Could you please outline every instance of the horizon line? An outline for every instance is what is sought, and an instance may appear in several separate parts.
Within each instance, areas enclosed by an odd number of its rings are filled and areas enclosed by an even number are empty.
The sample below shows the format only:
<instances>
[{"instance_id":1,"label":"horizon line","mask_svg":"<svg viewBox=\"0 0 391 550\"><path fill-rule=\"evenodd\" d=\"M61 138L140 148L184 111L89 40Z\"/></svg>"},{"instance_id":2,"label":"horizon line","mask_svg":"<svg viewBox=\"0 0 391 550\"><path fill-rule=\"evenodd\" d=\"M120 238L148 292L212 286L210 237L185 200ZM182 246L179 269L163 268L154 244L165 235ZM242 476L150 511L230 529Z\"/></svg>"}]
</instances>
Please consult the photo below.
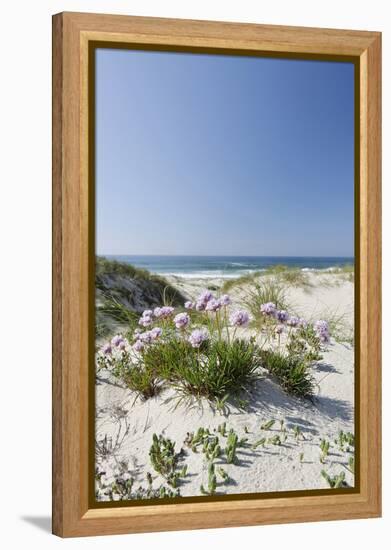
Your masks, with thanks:
<instances>
[{"instance_id":1,"label":"horizon line","mask_svg":"<svg viewBox=\"0 0 391 550\"><path fill-rule=\"evenodd\" d=\"M118 253L95 253L96 256L128 256L151 257L157 256L164 257L232 257L243 258L247 257L262 258L345 258L354 259L355 255L309 255L267 255L245 254L140 254Z\"/></svg>"}]
</instances>

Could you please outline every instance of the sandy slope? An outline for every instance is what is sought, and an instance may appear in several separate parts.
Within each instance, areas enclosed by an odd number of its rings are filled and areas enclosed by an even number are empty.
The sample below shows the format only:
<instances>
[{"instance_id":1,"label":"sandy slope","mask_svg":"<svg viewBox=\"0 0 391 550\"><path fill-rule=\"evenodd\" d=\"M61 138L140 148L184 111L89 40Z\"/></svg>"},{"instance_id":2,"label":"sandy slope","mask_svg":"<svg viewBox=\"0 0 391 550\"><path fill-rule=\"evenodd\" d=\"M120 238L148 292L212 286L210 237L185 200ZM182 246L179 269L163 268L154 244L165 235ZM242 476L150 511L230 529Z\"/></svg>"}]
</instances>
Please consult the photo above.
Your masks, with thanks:
<instances>
[{"instance_id":1,"label":"sandy slope","mask_svg":"<svg viewBox=\"0 0 391 550\"><path fill-rule=\"evenodd\" d=\"M280 446L269 443L254 450L248 447L238 450L239 463L232 465L223 465L224 459L220 461L232 480L229 484L219 484L218 493L239 493L324 488L329 486L320 474L323 468L330 474L338 474L344 470L349 486L354 483L353 476L347 468L349 453L340 451L334 441L340 429L353 432L354 372L354 353L351 345L333 340L322 361L315 366L313 374L317 382L317 394L313 403L287 396L275 382L268 377L258 382L250 395L248 411L242 412L230 405L230 413L225 417L211 409L207 403L190 408L178 403L171 389L146 402L134 401L134 395L103 374L98 378L96 390L97 402L97 440L106 434L116 440L120 428L119 444L112 457L101 462L109 481L118 470L118 462L125 461L137 485L146 485L145 476L148 471L154 475L154 486L159 486L164 480L155 474L150 464L148 455L153 433L162 433L174 440L178 451L183 447L187 432L194 432L201 426L213 429L224 421L242 437L248 437L250 445L263 437L281 436L279 419L283 419L287 432L287 440ZM335 282L322 286L321 275L310 274L312 287L308 290L293 288L288 291L289 301L297 312L310 317L332 309L343 315L347 325L351 325L353 317L353 284L335 276ZM203 454L186 448L183 458L188 467L188 474L180 488L182 496L200 495L200 483L207 484L207 464ZM185 294L192 298L203 288L221 281L187 280L171 280ZM321 465L319 443L322 438L329 440L332 446L325 463ZM261 424L271 419L277 420L269 432L261 430ZM294 426L299 426L304 437L296 440L293 433ZM125 418L117 418L121 409L130 428L124 439ZM241 291L234 290L230 293L239 305L241 299ZM220 436L222 447L225 440ZM328 284L333 276L328 275Z\"/></svg>"},{"instance_id":2,"label":"sandy slope","mask_svg":"<svg viewBox=\"0 0 391 550\"><path fill-rule=\"evenodd\" d=\"M290 312L309 318L319 318L323 315L332 313L336 315L344 315L344 321L347 326L352 326L354 309L354 285L346 279L344 275L329 274L326 272L321 271L306 273L309 285L303 288L286 285L287 299L290 306ZM193 299L204 289L213 286L220 287L224 284L224 279L200 279L182 278L173 276L168 278L169 282L176 287L185 295ZM241 287L233 287L228 293L239 306L247 289L245 285ZM260 276L257 280L261 281L265 278Z\"/></svg>"}]
</instances>

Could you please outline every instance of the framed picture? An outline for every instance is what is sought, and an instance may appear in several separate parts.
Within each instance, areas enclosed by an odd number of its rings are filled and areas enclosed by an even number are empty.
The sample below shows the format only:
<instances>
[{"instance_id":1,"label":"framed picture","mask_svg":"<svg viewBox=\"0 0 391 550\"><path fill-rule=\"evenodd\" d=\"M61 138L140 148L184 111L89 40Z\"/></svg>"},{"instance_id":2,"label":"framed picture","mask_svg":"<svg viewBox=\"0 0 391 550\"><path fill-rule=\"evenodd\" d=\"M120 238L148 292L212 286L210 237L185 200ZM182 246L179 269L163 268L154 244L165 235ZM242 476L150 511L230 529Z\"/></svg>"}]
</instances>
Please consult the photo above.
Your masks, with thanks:
<instances>
[{"instance_id":1,"label":"framed picture","mask_svg":"<svg viewBox=\"0 0 391 550\"><path fill-rule=\"evenodd\" d=\"M62 13L53 17L53 486L53 531L60 537L372 517L381 515L380 347L381 33L73 13Z\"/></svg>"}]
</instances>

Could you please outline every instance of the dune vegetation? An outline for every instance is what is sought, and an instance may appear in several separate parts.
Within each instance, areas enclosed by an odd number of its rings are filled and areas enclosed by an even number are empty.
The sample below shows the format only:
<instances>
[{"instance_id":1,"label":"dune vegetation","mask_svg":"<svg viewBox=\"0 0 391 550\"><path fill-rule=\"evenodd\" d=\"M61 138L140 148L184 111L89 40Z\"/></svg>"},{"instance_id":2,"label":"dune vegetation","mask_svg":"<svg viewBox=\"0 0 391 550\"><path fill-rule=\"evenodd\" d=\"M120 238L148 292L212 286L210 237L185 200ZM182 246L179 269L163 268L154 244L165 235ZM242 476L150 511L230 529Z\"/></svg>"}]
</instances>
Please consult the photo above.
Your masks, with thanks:
<instances>
[{"instance_id":1,"label":"dune vegetation","mask_svg":"<svg viewBox=\"0 0 391 550\"><path fill-rule=\"evenodd\" d=\"M312 485L331 489L349 486L354 480L354 436L350 430L349 417L342 407L340 413L345 420L325 431L324 420L334 414L332 401L325 401L326 410L317 411L321 369L336 373L333 366L324 363L324 358L337 341L349 342L344 318L331 308L324 310L324 315L299 316L291 302L290 288L296 292L306 292L304 287L313 285L317 275L308 276L308 283L294 271L281 266L266 275L253 274L228 283L210 285L206 282L204 290L188 300L167 280L149 272L102 258L97 261L97 316L110 317L113 323L100 335L96 353L96 374L99 391L112 392L109 387L121 388L121 401L106 404L104 408L110 411L109 422L118 429L102 435L101 429L97 433L96 499L106 500L160 499L181 497L183 494L216 495L229 492L249 492L252 486L247 484L243 464L259 463L262 459L273 465L273 456L282 456L292 483L307 487L305 478L294 482L294 468L309 471ZM137 458L131 467L133 445L128 447L145 409L147 417L137 442L142 438L142 467ZM347 269L331 275L330 280L352 272ZM261 476L260 489L270 484ZM216 423L214 415L221 415L224 422ZM320 431L308 429L313 421ZM129 420L132 410L136 410L132 425ZM296 416L289 415L289 409L298 411ZM212 286L216 291L205 290L205 287ZM202 416L206 421L204 424L198 423ZM279 487L286 487L281 478ZM122 403L129 403L124 410Z\"/></svg>"}]
</instances>

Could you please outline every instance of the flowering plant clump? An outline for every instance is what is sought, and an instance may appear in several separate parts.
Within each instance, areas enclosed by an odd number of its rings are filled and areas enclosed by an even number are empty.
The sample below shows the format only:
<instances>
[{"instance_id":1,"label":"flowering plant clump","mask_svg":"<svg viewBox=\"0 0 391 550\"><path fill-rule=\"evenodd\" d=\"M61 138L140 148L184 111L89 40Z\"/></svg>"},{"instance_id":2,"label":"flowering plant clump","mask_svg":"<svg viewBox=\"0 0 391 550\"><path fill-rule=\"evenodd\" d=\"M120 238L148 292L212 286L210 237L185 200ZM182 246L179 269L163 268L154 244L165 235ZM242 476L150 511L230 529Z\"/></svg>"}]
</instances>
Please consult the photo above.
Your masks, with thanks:
<instances>
[{"instance_id":1,"label":"flowering plant clump","mask_svg":"<svg viewBox=\"0 0 391 550\"><path fill-rule=\"evenodd\" d=\"M320 344L326 344L330 342L330 336L327 321L319 320L312 325L304 318L289 314L286 310L278 310L273 302L268 302L260 305L260 313L265 317L265 322L260 329L269 337L275 335L287 334L287 340L300 338L310 341L312 346L319 348ZM287 342L288 346L291 343Z\"/></svg>"},{"instance_id":2,"label":"flowering plant clump","mask_svg":"<svg viewBox=\"0 0 391 550\"><path fill-rule=\"evenodd\" d=\"M98 370L109 367L110 368L114 365L121 361L124 357L130 351L131 347L127 339L120 335L115 335L111 340L111 341L104 344L99 351L97 357Z\"/></svg>"},{"instance_id":3,"label":"flowering plant clump","mask_svg":"<svg viewBox=\"0 0 391 550\"><path fill-rule=\"evenodd\" d=\"M98 370L104 368L145 399L152 396L165 386L173 386L181 393L194 395L198 397L204 396L210 399L220 399L243 388L248 381L253 378L258 364L253 343L235 339L236 327L248 325L249 315L245 310L236 310L229 316L228 308L231 303L230 295L214 296L210 290L205 290L193 301L186 301L182 311L166 305L145 310L138 320L139 328L132 331L129 340L119 334L103 345L97 355Z\"/></svg>"},{"instance_id":4,"label":"flowering plant clump","mask_svg":"<svg viewBox=\"0 0 391 550\"><path fill-rule=\"evenodd\" d=\"M308 323L305 319L290 315L286 310L278 309L273 301L262 303L258 306L264 321L259 328L252 328L250 315L246 309L232 309L232 302L229 295L214 296L210 290L205 290L193 301L186 301L182 310L166 305L145 310L138 320L139 327L130 332L127 338L120 334L115 335L101 347L97 354L98 371L106 368L110 373L143 398L152 397L165 386L174 387L179 393L220 400L244 388L257 377L261 377L261 365L274 374L284 372L283 386L289 391L299 393L296 387L307 388L311 381L307 371L311 363L319 358L320 347L330 341L329 329L326 321L320 320L313 324ZM267 354L275 349L277 339L277 350L281 356L284 369L275 367L280 364L279 360L271 362ZM236 335L239 328L248 330L246 339L239 339ZM292 384L290 378L293 374L300 380L307 380L307 384ZM290 366L300 364L300 368L288 369L285 364L286 360ZM273 370L267 367L273 363Z\"/></svg>"}]
</instances>

